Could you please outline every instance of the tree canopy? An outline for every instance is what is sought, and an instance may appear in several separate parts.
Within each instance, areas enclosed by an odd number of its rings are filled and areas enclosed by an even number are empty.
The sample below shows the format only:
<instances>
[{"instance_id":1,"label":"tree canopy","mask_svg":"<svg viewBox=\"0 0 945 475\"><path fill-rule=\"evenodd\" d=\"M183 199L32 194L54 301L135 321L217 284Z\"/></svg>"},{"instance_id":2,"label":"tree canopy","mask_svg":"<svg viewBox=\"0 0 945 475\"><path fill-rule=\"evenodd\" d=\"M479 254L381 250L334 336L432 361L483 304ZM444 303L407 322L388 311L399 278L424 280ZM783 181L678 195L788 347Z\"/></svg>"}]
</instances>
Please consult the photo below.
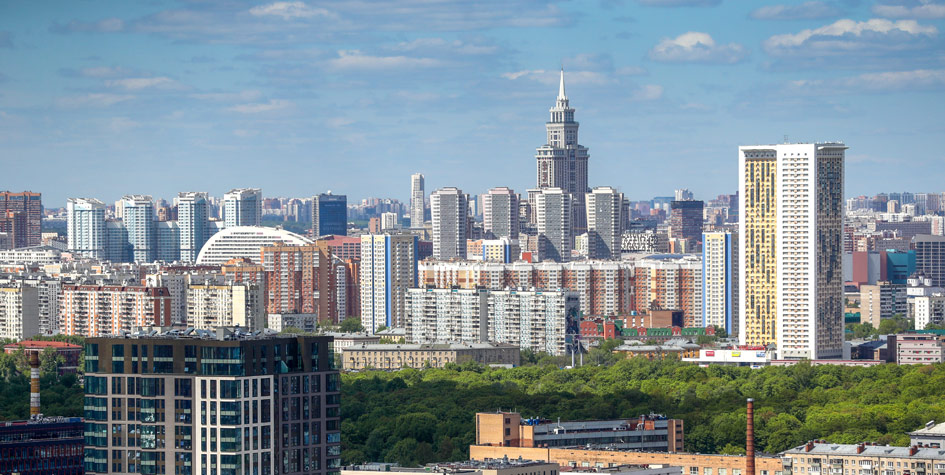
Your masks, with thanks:
<instances>
[{"instance_id":1,"label":"tree canopy","mask_svg":"<svg viewBox=\"0 0 945 475\"><path fill-rule=\"evenodd\" d=\"M945 364L926 366L901 366L890 364L859 368L801 364L791 367L768 367L753 370L746 367L700 366L674 361L651 361L641 358L623 359L610 366L597 364L586 354L584 367L562 370L545 356L524 353L522 358L546 363L509 369L490 368L472 363L437 369L350 373L342 376L342 420L343 462L388 461L412 466L436 461L459 460L468 457L468 446L474 442L474 413L484 411L515 410L525 416L567 420L629 418L653 412L684 420L685 449L692 452L737 454L745 451L745 398L755 398L756 447L773 454L815 438L841 443L868 441L904 445L908 443L906 432L920 428L928 419L945 420Z\"/></svg>"}]
</instances>

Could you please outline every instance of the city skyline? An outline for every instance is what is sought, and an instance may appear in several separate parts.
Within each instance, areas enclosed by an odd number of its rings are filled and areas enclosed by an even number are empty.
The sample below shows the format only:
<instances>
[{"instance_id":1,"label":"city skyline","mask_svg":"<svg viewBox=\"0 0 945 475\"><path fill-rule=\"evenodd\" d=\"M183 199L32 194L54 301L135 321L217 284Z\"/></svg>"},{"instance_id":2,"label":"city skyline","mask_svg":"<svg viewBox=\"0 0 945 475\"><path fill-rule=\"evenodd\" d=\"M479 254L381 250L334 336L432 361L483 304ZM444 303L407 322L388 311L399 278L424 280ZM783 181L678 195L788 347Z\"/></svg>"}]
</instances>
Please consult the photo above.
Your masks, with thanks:
<instances>
[{"instance_id":1,"label":"city skyline","mask_svg":"<svg viewBox=\"0 0 945 475\"><path fill-rule=\"evenodd\" d=\"M565 69L571 105L581 112L582 140L593 154L588 186L617 186L631 201L664 194L683 185L704 199L734 191L738 144L819 141L842 140L850 145L847 197L882 189L934 189L945 167L941 153L941 111L934 106L945 84L941 55L942 5L915 1L815 1L789 5L712 1L648 0L578 4L522 0L489 4L422 4L403 1L396 10L382 3L322 4L315 2L98 3L91 9L65 2L52 10L29 4L0 6L0 143L9 158L0 188L39 190L49 206L64 206L67 197L98 196L108 202L130 193L170 197L181 191L208 191L215 197L234 187L257 187L290 196L309 196L328 189L351 196L390 196L409 202L404 180L412 173L425 173L427 191L455 185L475 195L500 185L523 191L534 185L534 147L542 142L541 120L555 96L560 66ZM258 171L262 167L311 171L302 179ZM488 144L501 144L494 152L482 153ZM142 162L139 174L127 162Z\"/></svg>"}]
</instances>

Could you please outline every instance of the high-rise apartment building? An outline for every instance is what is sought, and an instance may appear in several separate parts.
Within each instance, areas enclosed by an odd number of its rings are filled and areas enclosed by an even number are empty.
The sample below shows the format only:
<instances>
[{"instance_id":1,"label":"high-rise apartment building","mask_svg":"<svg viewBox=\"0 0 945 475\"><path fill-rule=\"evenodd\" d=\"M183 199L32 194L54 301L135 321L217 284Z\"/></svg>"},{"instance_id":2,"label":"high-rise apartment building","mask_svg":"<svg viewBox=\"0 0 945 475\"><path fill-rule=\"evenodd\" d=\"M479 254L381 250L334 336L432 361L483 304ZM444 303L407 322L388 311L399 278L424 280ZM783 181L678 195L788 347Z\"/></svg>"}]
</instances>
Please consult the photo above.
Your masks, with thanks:
<instances>
[{"instance_id":1,"label":"high-rise apartment building","mask_svg":"<svg viewBox=\"0 0 945 475\"><path fill-rule=\"evenodd\" d=\"M128 234L128 241L132 250L132 261L137 262L153 262L156 258L157 244L153 198L146 195L127 195L122 198L121 203L123 211L123 221Z\"/></svg>"},{"instance_id":2,"label":"high-rise apartment building","mask_svg":"<svg viewBox=\"0 0 945 475\"><path fill-rule=\"evenodd\" d=\"M939 287L945 287L945 236L929 235L917 235L915 239L916 259L916 271L922 272L927 278L931 279L932 285Z\"/></svg>"},{"instance_id":3,"label":"high-rise apartment building","mask_svg":"<svg viewBox=\"0 0 945 475\"><path fill-rule=\"evenodd\" d=\"M262 223L262 196L261 189L257 188L236 188L224 194L224 219L226 227L243 226L260 226Z\"/></svg>"},{"instance_id":4,"label":"high-rise apartment building","mask_svg":"<svg viewBox=\"0 0 945 475\"><path fill-rule=\"evenodd\" d=\"M90 337L116 334L120 331L136 331L143 327L171 325L171 302L168 289L138 286L100 285L63 285L60 306L60 329L64 334Z\"/></svg>"},{"instance_id":5,"label":"high-rise apartment building","mask_svg":"<svg viewBox=\"0 0 945 475\"><path fill-rule=\"evenodd\" d=\"M129 241L128 230L123 220L117 219L109 219L105 221L105 250L104 259L113 262L133 262L133 250Z\"/></svg>"},{"instance_id":6,"label":"high-rise apartment building","mask_svg":"<svg viewBox=\"0 0 945 475\"><path fill-rule=\"evenodd\" d=\"M191 284L187 291L187 325L194 328L211 330L222 327L241 327L250 331L262 330L265 326L264 289L261 283L248 282L238 283L216 284L209 283L199 284Z\"/></svg>"},{"instance_id":7,"label":"high-rise apartment building","mask_svg":"<svg viewBox=\"0 0 945 475\"><path fill-rule=\"evenodd\" d=\"M106 258L105 204L99 200L90 198L70 198L67 203L67 241L69 250L82 257L102 259Z\"/></svg>"},{"instance_id":8,"label":"high-rise apartment building","mask_svg":"<svg viewBox=\"0 0 945 475\"><path fill-rule=\"evenodd\" d=\"M54 334L59 332L59 296L62 284L62 280L58 277L53 277L45 274L27 275L29 276L9 275L0 280L0 287L31 287L37 289L38 325L38 331L32 334ZM27 330L27 337L31 336Z\"/></svg>"},{"instance_id":9,"label":"high-rise apartment building","mask_svg":"<svg viewBox=\"0 0 945 475\"><path fill-rule=\"evenodd\" d=\"M683 326L689 328L702 326L702 317L703 305L702 301L703 289L702 280L703 264L700 255L689 255L661 254L638 260L635 264L634 286L635 310L646 315L656 310L681 310L683 314Z\"/></svg>"},{"instance_id":10,"label":"high-rise apartment building","mask_svg":"<svg viewBox=\"0 0 945 475\"><path fill-rule=\"evenodd\" d=\"M719 231L703 233L703 274L702 279L703 327L714 326L724 328L728 334L733 336L738 334L738 273L737 269L738 257L738 233Z\"/></svg>"},{"instance_id":11,"label":"high-rise apartment building","mask_svg":"<svg viewBox=\"0 0 945 475\"><path fill-rule=\"evenodd\" d=\"M873 327L878 329L882 320L892 318L896 316L905 317L908 312L907 289L905 284L897 284L887 281L880 281L873 285L868 284L860 285L860 323L870 323Z\"/></svg>"},{"instance_id":12,"label":"high-rise apartment building","mask_svg":"<svg viewBox=\"0 0 945 475\"><path fill-rule=\"evenodd\" d=\"M395 230L400 228L399 217L398 213L392 212L385 212L381 214L381 231Z\"/></svg>"},{"instance_id":13,"label":"high-rise apartment building","mask_svg":"<svg viewBox=\"0 0 945 475\"><path fill-rule=\"evenodd\" d=\"M553 355L561 355L569 353L579 331L580 320L579 297L575 292L559 290L555 291L523 291L503 290L501 291L490 291L488 303L489 327L488 337L490 342L505 343L539 352L546 352Z\"/></svg>"},{"instance_id":14,"label":"high-rise apartment building","mask_svg":"<svg viewBox=\"0 0 945 475\"><path fill-rule=\"evenodd\" d=\"M466 259L467 226L469 222L468 213L468 196L459 189L454 187L446 187L434 191L431 195L431 211L433 242L433 258L445 260L455 258Z\"/></svg>"},{"instance_id":15,"label":"high-rise apartment building","mask_svg":"<svg viewBox=\"0 0 945 475\"><path fill-rule=\"evenodd\" d=\"M173 325L186 325L188 309L188 290L191 285L208 283L217 284L222 284L226 278L215 269L204 269L181 267L166 267L158 272L150 273L144 276L145 286L151 288L167 288L170 304L170 320Z\"/></svg>"},{"instance_id":16,"label":"high-rise apartment building","mask_svg":"<svg viewBox=\"0 0 945 475\"><path fill-rule=\"evenodd\" d=\"M26 191L18 193L3 190L0 194L0 219L4 216L21 215L25 223L25 240L24 247L38 246L42 244L41 233L43 209L41 195L41 193Z\"/></svg>"},{"instance_id":17,"label":"high-rise apartment building","mask_svg":"<svg viewBox=\"0 0 945 475\"><path fill-rule=\"evenodd\" d=\"M417 287L417 257L418 237L408 234L385 234L381 235L361 235L360 290L362 325L366 330L373 333L382 327L405 328L405 298L407 289Z\"/></svg>"},{"instance_id":18,"label":"high-rise apartment building","mask_svg":"<svg viewBox=\"0 0 945 475\"><path fill-rule=\"evenodd\" d=\"M704 219L703 221L704 202L691 200L680 201L675 200L671 202L670 229L670 239L674 239L685 240L689 246L695 246L702 237Z\"/></svg>"},{"instance_id":19,"label":"high-rise apartment building","mask_svg":"<svg viewBox=\"0 0 945 475\"><path fill-rule=\"evenodd\" d=\"M312 202L312 216L313 236L316 238L328 235L338 235L343 236L347 235L347 202L346 195L334 195L330 192L314 196Z\"/></svg>"},{"instance_id":20,"label":"high-rise apartment building","mask_svg":"<svg viewBox=\"0 0 945 475\"><path fill-rule=\"evenodd\" d=\"M591 260L565 263L545 262L538 263L516 262L512 263L424 261L419 263L419 286L423 288L459 289L475 289L480 288L494 291L512 288L526 288L547 291L563 289L576 292L579 297L581 311L585 315L611 316L628 314L635 310L634 266L628 261L597 261Z\"/></svg>"},{"instance_id":21,"label":"high-rise apartment building","mask_svg":"<svg viewBox=\"0 0 945 475\"><path fill-rule=\"evenodd\" d=\"M475 289L428 289L414 288L408 290L406 296L406 340L412 343L457 342L468 343L488 342L488 291Z\"/></svg>"},{"instance_id":22,"label":"high-rise apartment building","mask_svg":"<svg viewBox=\"0 0 945 475\"><path fill-rule=\"evenodd\" d=\"M467 343L504 343L557 355L566 353L567 346L578 333L579 317L579 299L577 293L563 290L547 291L523 291L468 289L410 289L407 294L407 341L414 343L460 342Z\"/></svg>"},{"instance_id":23,"label":"high-rise apartment building","mask_svg":"<svg viewBox=\"0 0 945 475\"><path fill-rule=\"evenodd\" d=\"M625 200L624 195L613 188L606 187L596 187L586 195L586 205L588 248L588 256L593 259L621 259L621 237L627 221L623 205Z\"/></svg>"},{"instance_id":24,"label":"high-rise apartment building","mask_svg":"<svg viewBox=\"0 0 945 475\"><path fill-rule=\"evenodd\" d=\"M808 143L749 146L739 146L739 208L741 215L739 226L739 342L745 345L765 345L776 343L780 359L806 359L839 358L842 354L844 324L842 263L843 179L845 145L841 143Z\"/></svg>"},{"instance_id":25,"label":"high-rise apartment building","mask_svg":"<svg viewBox=\"0 0 945 475\"><path fill-rule=\"evenodd\" d=\"M674 190L674 201L690 201L694 199L694 194L688 189L678 189Z\"/></svg>"},{"instance_id":26,"label":"high-rise apartment building","mask_svg":"<svg viewBox=\"0 0 945 475\"><path fill-rule=\"evenodd\" d=\"M180 235L180 260L186 262L195 262L204 244L212 234L209 223L210 211L208 196L206 192L184 192L179 194L177 198L178 220Z\"/></svg>"},{"instance_id":27,"label":"high-rise apartment building","mask_svg":"<svg viewBox=\"0 0 945 475\"><path fill-rule=\"evenodd\" d=\"M0 286L0 338L11 339L18 341L32 337L40 333L39 298L38 288L27 285L17 285L7 286Z\"/></svg>"},{"instance_id":28,"label":"high-rise apartment building","mask_svg":"<svg viewBox=\"0 0 945 475\"><path fill-rule=\"evenodd\" d=\"M588 149L578 143L578 135L579 123L574 120L574 109L570 107L565 91L564 76L562 69L555 106L550 109L550 118L546 125L546 144L538 147L536 152L537 168L537 188L559 188L571 195L574 203L572 209L573 214L569 223L575 225L575 234L581 234L586 221L584 213L584 204L585 194L590 191L588 187Z\"/></svg>"},{"instance_id":29,"label":"high-rise apartment building","mask_svg":"<svg viewBox=\"0 0 945 475\"><path fill-rule=\"evenodd\" d=\"M89 338L85 348L85 473L202 474L234 474L281 475L306 474L338 475L340 466L339 375L333 364L332 337L284 337L267 333L254 335L222 329L215 331L176 331L150 336Z\"/></svg>"},{"instance_id":30,"label":"high-rise apartment building","mask_svg":"<svg viewBox=\"0 0 945 475\"><path fill-rule=\"evenodd\" d=\"M0 244L0 249L15 249L28 247L28 232L27 217L23 212L7 211L0 211L0 233L3 233L7 238L5 243Z\"/></svg>"},{"instance_id":31,"label":"high-rise apartment building","mask_svg":"<svg viewBox=\"0 0 945 475\"><path fill-rule=\"evenodd\" d=\"M425 178L423 174L417 173L411 176L410 226L413 228L423 228L425 219Z\"/></svg>"},{"instance_id":32,"label":"high-rise apartment building","mask_svg":"<svg viewBox=\"0 0 945 475\"><path fill-rule=\"evenodd\" d=\"M160 261L169 262L180 261L180 243L181 239L180 232L180 228L176 220L174 221L157 221L155 224L155 230L157 245L156 259Z\"/></svg>"},{"instance_id":33,"label":"high-rise apartment building","mask_svg":"<svg viewBox=\"0 0 945 475\"><path fill-rule=\"evenodd\" d=\"M293 245L286 243L279 243L263 247L260 252L266 278L267 292L266 310L271 314L318 314L319 319L340 322L347 314L347 295L346 290L348 278L344 262L334 255L332 251L337 243L333 240L318 240L314 244L304 245Z\"/></svg>"},{"instance_id":34,"label":"high-rise apartment building","mask_svg":"<svg viewBox=\"0 0 945 475\"><path fill-rule=\"evenodd\" d=\"M559 262L564 262L570 260L573 241L572 228L572 195L561 188L545 188L535 197L537 218L539 259Z\"/></svg>"},{"instance_id":35,"label":"high-rise apartment building","mask_svg":"<svg viewBox=\"0 0 945 475\"><path fill-rule=\"evenodd\" d=\"M491 238L498 239L502 238L517 239L520 227L519 222L519 197L512 189L505 187L497 187L489 190L486 194L482 195L483 223L483 229Z\"/></svg>"}]
</instances>

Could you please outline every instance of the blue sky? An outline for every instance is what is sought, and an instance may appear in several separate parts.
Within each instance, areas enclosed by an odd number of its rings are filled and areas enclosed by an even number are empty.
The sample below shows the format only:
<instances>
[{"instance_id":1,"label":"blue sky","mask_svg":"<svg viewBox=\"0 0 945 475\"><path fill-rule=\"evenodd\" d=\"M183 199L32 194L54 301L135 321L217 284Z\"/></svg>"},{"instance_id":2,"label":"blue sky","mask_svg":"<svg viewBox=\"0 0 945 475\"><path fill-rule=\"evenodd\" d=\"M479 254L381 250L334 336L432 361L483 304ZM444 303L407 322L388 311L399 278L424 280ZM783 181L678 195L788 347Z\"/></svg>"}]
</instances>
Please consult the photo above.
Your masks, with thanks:
<instances>
[{"instance_id":1,"label":"blue sky","mask_svg":"<svg viewBox=\"0 0 945 475\"><path fill-rule=\"evenodd\" d=\"M945 0L830 0L793 2L734 0L615 0L581 1L508 0L450 1L443 0L242 2L238 0L41 2L13 0L0 3L0 189L42 191L47 207L63 206L67 196L93 196L110 202L132 192L169 198L179 191L195 190L220 195L232 187L259 186L267 196L304 196L329 189L349 195L349 202L368 196L408 197L410 173L424 172L428 190L453 185L474 194L493 186L510 186L521 192L535 184L534 148L544 143L544 122L556 96L558 67L565 67L568 95L582 125L580 142L590 149L590 185L616 185L634 201L671 193L673 188L690 187L700 199L735 191L738 144L841 139L847 143L846 191L848 196L898 190L945 191Z\"/></svg>"}]
</instances>

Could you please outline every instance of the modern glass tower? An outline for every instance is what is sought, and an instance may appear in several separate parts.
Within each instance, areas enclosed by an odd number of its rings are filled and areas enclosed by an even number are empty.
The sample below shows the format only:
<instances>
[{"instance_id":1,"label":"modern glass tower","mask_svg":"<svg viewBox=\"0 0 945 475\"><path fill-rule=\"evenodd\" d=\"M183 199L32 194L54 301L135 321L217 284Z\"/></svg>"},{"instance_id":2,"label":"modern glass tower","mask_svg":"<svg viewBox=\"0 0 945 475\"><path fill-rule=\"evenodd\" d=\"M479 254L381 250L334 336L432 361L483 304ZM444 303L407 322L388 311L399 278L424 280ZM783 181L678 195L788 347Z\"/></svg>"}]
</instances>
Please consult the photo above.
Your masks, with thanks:
<instances>
[{"instance_id":1,"label":"modern glass tower","mask_svg":"<svg viewBox=\"0 0 945 475\"><path fill-rule=\"evenodd\" d=\"M312 208L312 215L313 237L329 235L347 236L347 204L346 195L334 195L330 192L317 195L313 197Z\"/></svg>"},{"instance_id":2,"label":"modern glass tower","mask_svg":"<svg viewBox=\"0 0 945 475\"><path fill-rule=\"evenodd\" d=\"M198 474L236 474L281 475L304 474L337 475L340 471L340 386L330 337L319 336L286 337L265 332L237 332L230 328L220 328L216 331L194 330L89 338L85 347L85 473Z\"/></svg>"}]
</instances>

